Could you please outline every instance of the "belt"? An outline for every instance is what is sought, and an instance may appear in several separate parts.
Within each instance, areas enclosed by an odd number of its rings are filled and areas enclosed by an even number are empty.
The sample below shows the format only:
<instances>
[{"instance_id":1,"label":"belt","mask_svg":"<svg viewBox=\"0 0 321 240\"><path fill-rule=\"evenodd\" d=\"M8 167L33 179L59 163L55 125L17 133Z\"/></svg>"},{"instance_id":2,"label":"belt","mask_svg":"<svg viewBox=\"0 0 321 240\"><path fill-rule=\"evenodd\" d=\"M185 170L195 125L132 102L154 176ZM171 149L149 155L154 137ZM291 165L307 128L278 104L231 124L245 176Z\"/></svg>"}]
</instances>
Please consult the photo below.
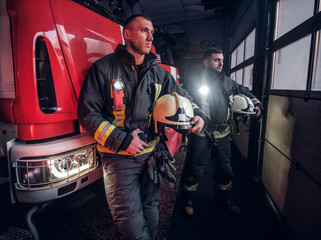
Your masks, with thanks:
<instances>
[{"instance_id":1,"label":"belt","mask_svg":"<svg viewBox=\"0 0 321 240\"><path fill-rule=\"evenodd\" d=\"M208 128L210 131L215 131L222 132L226 130L226 128L230 125L226 123L227 124L210 124Z\"/></svg>"}]
</instances>

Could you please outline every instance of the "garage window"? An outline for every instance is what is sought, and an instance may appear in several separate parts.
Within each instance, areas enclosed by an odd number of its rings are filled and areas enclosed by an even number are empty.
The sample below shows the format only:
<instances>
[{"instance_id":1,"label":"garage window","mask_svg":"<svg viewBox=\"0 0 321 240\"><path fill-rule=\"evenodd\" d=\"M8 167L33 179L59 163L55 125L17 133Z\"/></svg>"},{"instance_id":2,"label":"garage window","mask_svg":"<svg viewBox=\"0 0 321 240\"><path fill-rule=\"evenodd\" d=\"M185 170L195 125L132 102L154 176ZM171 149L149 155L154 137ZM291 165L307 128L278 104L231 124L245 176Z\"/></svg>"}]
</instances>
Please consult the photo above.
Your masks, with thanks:
<instances>
[{"instance_id":1,"label":"garage window","mask_svg":"<svg viewBox=\"0 0 321 240\"><path fill-rule=\"evenodd\" d=\"M320 30L317 35L317 41L315 54L316 56L316 61L314 74L312 84L312 90L317 91L321 91L321 47L320 45L321 43Z\"/></svg>"},{"instance_id":2,"label":"garage window","mask_svg":"<svg viewBox=\"0 0 321 240\"><path fill-rule=\"evenodd\" d=\"M309 61L309 55L311 39L311 35L308 36L304 38L286 46L286 47L280 49L274 53L274 65L273 78L272 89L306 90Z\"/></svg>"},{"instance_id":3,"label":"garage window","mask_svg":"<svg viewBox=\"0 0 321 240\"><path fill-rule=\"evenodd\" d=\"M252 90L253 80L253 60L255 45L255 29L253 29L237 47L232 53L231 56L231 69L230 77L236 81L238 83L247 87L251 90Z\"/></svg>"},{"instance_id":4,"label":"garage window","mask_svg":"<svg viewBox=\"0 0 321 240\"><path fill-rule=\"evenodd\" d=\"M320 0L308 0L304 1L298 0L279 0L275 5L275 10L272 15L274 20L271 26L274 26L274 40L272 41L271 48L273 51L271 69L272 69L270 90L272 94L288 96L304 97L305 99L312 98L321 98L321 61L320 38L321 19L320 10Z\"/></svg>"},{"instance_id":5,"label":"garage window","mask_svg":"<svg viewBox=\"0 0 321 240\"><path fill-rule=\"evenodd\" d=\"M314 8L314 0L283 0L278 2L276 19L277 17L277 24L275 30L275 39L276 39L282 36L289 31L303 22L309 18L313 16Z\"/></svg>"},{"instance_id":6,"label":"garage window","mask_svg":"<svg viewBox=\"0 0 321 240\"><path fill-rule=\"evenodd\" d=\"M245 58L244 60L250 59L249 58L254 56L255 42L255 31L253 30L247 37L245 41Z\"/></svg>"}]
</instances>

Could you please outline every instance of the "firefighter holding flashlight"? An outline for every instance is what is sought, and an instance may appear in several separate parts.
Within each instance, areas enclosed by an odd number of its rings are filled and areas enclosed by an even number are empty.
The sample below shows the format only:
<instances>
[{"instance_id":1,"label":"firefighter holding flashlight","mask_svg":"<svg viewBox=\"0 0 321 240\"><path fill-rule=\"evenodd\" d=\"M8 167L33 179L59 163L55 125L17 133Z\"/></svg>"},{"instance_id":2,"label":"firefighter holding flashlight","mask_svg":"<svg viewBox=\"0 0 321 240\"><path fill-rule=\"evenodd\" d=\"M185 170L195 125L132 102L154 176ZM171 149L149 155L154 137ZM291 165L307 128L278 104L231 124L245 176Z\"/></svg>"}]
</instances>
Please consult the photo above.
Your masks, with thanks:
<instances>
[{"instance_id":1,"label":"firefighter holding flashlight","mask_svg":"<svg viewBox=\"0 0 321 240\"><path fill-rule=\"evenodd\" d=\"M95 62L89 70L87 74L79 96L78 119L83 128L97 140L98 144L97 148L102 157L104 176L105 191L110 210L116 227L117 237L121 239L140 239L149 240L155 238L158 222L158 207L160 184L161 178L166 177L171 181L175 181L175 177L172 172L174 168L171 163L171 158L161 137L161 120L167 120L164 124L198 133L203 129L206 117L196 105L191 103L191 98L184 89L178 86L175 79L165 70L155 62L156 56L150 52L152 45L154 29L149 17L142 15L133 15L124 22L123 35L126 46L118 45L115 52L104 57ZM163 103L178 104L174 108L176 112L171 114L165 119L158 119L152 116L153 110L161 108ZM189 103L191 107L185 107L183 103ZM158 115L166 113L162 111Z\"/></svg>"},{"instance_id":2,"label":"firefighter holding flashlight","mask_svg":"<svg viewBox=\"0 0 321 240\"><path fill-rule=\"evenodd\" d=\"M264 107L255 96L249 92L248 88L244 87L225 75L223 71L223 61L224 59L222 50L217 48L211 48L204 53L203 60L203 68L198 72L190 77L184 86L199 107L200 106L210 119L207 129L201 133L197 134L191 134L188 144L188 148L182 178L182 197L185 213L190 216L194 214L194 207L197 189L209 156L214 167L214 182L215 200L217 205L234 213L239 213L239 207L235 205L231 202L230 194L232 185L232 169L230 163L231 157L231 153L229 137L230 131L230 125L227 123L231 116L231 109L236 112L240 110L239 112L245 115L254 115L259 118ZM235 104L233 109L233 103L243 101L249 104L240 108L241 104ZM238 99L234 102L234 97L240 95Z\"/></svg>"}]
</instances>

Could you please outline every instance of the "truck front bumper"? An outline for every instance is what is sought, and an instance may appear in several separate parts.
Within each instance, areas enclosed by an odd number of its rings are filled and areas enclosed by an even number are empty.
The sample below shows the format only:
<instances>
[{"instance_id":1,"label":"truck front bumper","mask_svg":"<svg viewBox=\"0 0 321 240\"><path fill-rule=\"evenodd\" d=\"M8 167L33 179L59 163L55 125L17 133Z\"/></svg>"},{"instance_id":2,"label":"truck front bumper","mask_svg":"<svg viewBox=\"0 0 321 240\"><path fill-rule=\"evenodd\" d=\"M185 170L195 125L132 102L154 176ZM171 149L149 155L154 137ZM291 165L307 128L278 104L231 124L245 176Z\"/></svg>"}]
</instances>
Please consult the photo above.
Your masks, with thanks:
<instances>
[{"instance_id":1,"label":"truck front bumper","mask_svg":"<svg viewBox=\"0 0 321 240\"><path fill-rule=\"evenodd\" d=\"M43 143L28 144L14 140L7 144L10 171L11 189L12 202L16 201L26 203L38 203L50 201L62 197L78 190L94 182L102 177L102 169L96 149L96 141L87 134L82 134L74 136Z\"/></svg>"}]
</instances>

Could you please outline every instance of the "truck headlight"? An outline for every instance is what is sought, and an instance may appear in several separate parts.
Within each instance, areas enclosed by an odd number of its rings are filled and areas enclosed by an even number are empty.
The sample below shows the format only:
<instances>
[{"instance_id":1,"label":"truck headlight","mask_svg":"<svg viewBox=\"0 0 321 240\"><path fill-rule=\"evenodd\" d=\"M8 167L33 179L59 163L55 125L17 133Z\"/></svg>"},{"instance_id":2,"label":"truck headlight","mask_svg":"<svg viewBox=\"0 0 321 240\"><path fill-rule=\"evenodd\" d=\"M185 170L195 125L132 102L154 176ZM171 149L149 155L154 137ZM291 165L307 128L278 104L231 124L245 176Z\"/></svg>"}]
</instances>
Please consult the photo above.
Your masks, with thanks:
<instances>
[{"instance_id":1,"label":"truck headlight","mask_svg":"<svg viewBox=\"0 0 321 240\"><path fill-rule=\"evenodd\" d=\"M23 183L25 183L25 184L29 182L31 184L37 184L40 180L40 182L43 181L42 177L41 168L29 168L27 172L25 171L24 170L23 177Z\"/></svg>"},{"instance_id":2,"label":"truck headlight","mask_svg":"<svg viewBox=\"0 0 321 240\"><path fill-rule=\"evenodd\" d=\"M70 177L89 169L91 166L93 162L93 151L84 150L80 152L77 152L73 155L68 155L64 157L50 160L51 170L52 176L53 174L53 179Z\"/></svg>"},{"instance_id":3,"label":"truck headlight","mask_svg":"<svg viewBox=\"0 0 321 240\"><path fill-rule=\"evenodd\" d=\"M90 147L83 149L63 154L38 158L19 159L19 160L15 162L13 166L16 170L17 184L23 187L34 188L44 186L65 180L69 180L72 178L78 177L87 173L97 168L98 166L98 161L95 147Z\"/></svg>"}]
</instances>

